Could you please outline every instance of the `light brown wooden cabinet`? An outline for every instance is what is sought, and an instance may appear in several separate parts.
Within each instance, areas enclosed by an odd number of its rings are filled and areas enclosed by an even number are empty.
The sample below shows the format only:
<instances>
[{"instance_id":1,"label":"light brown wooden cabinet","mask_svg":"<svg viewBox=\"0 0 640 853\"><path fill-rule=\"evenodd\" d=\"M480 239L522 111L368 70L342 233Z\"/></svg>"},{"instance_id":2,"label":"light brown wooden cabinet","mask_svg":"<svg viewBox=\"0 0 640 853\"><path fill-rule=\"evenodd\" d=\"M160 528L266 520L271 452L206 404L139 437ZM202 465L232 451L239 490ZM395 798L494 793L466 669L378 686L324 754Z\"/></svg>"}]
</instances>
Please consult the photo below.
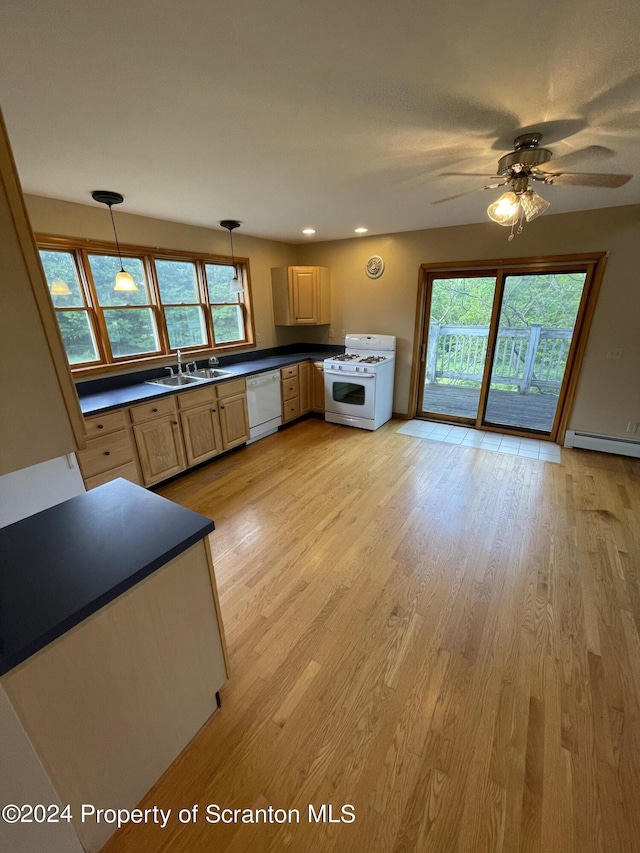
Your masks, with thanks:
<instances>
[{"instance_id":1,"label":"light brown wooden cabinet","mask_svg":"<svg viewBox=\"0 0 640 853\"><path fill-rule=\"evenodd\" d=\"M78 462L87 490L91 489L117 478L121 477L137 484L142 482L136 459L136 452L130 433L125 411L120 410L85 419L85 430L87 438L85 448L77 453Z\"/></svg>"},{"instance_id":2,"label":"light brown wooden cabinet","mask_svg":"<svg viewBox=\"0 0 640 853\"><path fill-rule=\"evenodd\" d=\"M178 405L180 409L180 418L188 467L201 463L223 452L223 447L216 391L214 387L207 387L189 392L178 396Z\"/></svg>"},{"instance_id":3,"label":"light brown wooden cabinet","mask_svg":"<svg viewBox=\"0 0 640 853\"><path fill-rule=\"evenodd\" d=\"M143 404L129 409L131 418L134 423L133 429L143 480L146 486L155 484L184 470L186 465L182 436L174 396L156 401L151 404ZM172 412L165 413L170 400Z\"/></svg>"},{"instance_id":4,"label":"light brown wooden cabinet","mask_svg":"<svg viewBox=\"0 0 640 853\"><path fill-rule=\"evenodd\" d=\"M324 378L324 370L323 361L310 363L311 387L311 411L318 413L325 413Z\"/></svg>"},{"instance_id":5,"label":"light brown wooden cabinet","mask_svg":"<svg viewBox=\"0 0 640 853\"><path fill-rule=\"evenodd\" d=\"M229 450L249 440L249 423L246 390L246 383L244 379L224 383L217 388L219 414L223 449Z\"/></svg>"},{"instance_id":6,"label":"light brown wooden cabinet","mask_svg":"<svg viewBox=\"0 0 640 853\"><path fill-rule=\"evenodd\" d=\"M299 377L300 412L301 416L311 412L311 366L309 362L303 362L298 365Z\"/></svg>"},{"instance_id":7,"label":"light brown wooden cabinet","mask_svg":"<svg viewBox=\"0 0 640 853\"><path fill-rule=\"evenodd\" d=\"M284 268L271 268L274 317L274 324L287 326L302 325L316 325L329 324L331 319L330 281L328 267L292 266Z\"/></svg>"}]
</instances>

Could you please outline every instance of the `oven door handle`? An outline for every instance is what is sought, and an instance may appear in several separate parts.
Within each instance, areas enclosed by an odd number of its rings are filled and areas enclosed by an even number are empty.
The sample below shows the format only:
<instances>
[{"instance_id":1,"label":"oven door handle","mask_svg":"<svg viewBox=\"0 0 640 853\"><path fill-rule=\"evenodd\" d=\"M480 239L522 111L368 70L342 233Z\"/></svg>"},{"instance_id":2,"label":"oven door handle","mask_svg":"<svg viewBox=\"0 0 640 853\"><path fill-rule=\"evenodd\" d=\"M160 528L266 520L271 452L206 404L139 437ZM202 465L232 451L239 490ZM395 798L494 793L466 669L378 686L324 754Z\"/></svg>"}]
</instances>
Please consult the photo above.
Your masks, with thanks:
<instances>
[{"instance_id":1,"label":"oven door handle","mask_svg":"<svg viewBox=\"0 0 640 853\"><path fill-rule=\"evenodd\" d=\"M325 370L325 375L345 377L363 379L374 379L376 374L368 374L354 373L341 371L337 371Z\"/></svg>"}]
</instances>

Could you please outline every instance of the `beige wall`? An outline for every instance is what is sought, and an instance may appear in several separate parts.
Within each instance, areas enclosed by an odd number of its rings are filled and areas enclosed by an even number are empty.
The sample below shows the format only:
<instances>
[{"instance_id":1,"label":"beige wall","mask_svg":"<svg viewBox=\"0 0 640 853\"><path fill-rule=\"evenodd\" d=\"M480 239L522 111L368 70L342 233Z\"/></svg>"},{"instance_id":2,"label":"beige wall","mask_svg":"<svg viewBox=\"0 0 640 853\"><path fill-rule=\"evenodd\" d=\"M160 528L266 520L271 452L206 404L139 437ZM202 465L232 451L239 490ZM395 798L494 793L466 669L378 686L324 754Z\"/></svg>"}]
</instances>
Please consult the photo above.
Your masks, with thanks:
<instances>
[{"instance_id":1,"label":"beige wall","mask_svg":"<svg viewBox=\"0 0 640 853\"><path fill-rule=\"evenodd\" d=\"M297 341L341 343L344 331L395 334L398 340L394 412L407 413L419 265L425 263L523 257L606 251L610 255L587 349L570 425L570 429L628 438L626 427L629 420L640 420L640 340L638 319L640 312L640 206L626 206L572 214L546 215L526 226L522 234L509 243L507 229L488 223L330 242L293 245L253 238L236 230L233 243L237 253L250 259L258 349ZM324 265L332 270L332 338L327 327L306 330L274 328L271 300L270 267L296 263ZM131 215L116 209L118 233L123 242L173 249L228 254L228 232ZM27 195L26 202L35 231L68 236L113 240L110 221L105 209ZM373 253L383 256L387 268L381 280L371 280L364 274L364 263ZM614 347L625 350L621 361L606 359L607 350Z\"/></svg>"},{"instance_id":2,"label":"beige wall","mask_svg":"<svg viewBox=\"0 0 640 853\"><path fill-rule=\"evenodd\" d=\"M508 230L491 223L428 230L299 246L299 263L329 266L332 274L333 332L336 341L343 331L395 334L398 339L394 411L407 413L419 265L424 263L522 257L606 251L610 254L585 357L570 426L574 430L626 437L627 421L640 419L640 206L628 206L561 215L546 215L525 226L523 233L509 243ZM365 260L375 253L385 259L385 272L379 280L370 280L364 273ZM618 361L605 358L608 348L623 348L623 358Z\"/></svg>"}]
</instances>

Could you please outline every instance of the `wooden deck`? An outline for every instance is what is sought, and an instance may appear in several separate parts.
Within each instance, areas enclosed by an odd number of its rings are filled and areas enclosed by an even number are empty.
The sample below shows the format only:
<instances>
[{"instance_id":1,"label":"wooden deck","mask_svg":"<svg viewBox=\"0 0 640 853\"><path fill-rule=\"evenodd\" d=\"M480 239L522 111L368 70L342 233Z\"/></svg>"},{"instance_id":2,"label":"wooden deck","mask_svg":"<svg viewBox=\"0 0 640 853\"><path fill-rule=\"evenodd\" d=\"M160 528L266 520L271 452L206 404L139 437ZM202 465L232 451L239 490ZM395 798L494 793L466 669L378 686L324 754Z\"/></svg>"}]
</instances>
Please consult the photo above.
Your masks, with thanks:
<instances>
[{"instance_id":1,"label":"wooden deck","mask_svg":"<svg viewBox=\"0 0 640 853\"><path fill-rule=\"evenodd\" d=\"M493 423L550 432L557 406L558 396L551 394L521 394L517 392L499 391L491 391L487 412L487 420ZM426 385L423 400L424 411L447 415L456 415L461 417L476 418L479 389L437 383Z\"/></svg>"}]
</instances>

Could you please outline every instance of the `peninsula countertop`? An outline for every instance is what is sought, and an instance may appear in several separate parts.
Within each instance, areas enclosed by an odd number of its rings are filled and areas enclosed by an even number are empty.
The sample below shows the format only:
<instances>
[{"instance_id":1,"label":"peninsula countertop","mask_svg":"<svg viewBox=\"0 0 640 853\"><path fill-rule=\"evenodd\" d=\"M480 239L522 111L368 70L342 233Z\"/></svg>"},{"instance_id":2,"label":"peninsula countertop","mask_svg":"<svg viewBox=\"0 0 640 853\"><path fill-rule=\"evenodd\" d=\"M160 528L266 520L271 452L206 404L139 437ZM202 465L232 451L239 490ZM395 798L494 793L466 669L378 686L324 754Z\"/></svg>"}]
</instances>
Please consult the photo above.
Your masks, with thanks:
<instances>
[{"instance_id":1,"label":"peninsula countertop","mask_svg":"<svg viewBox=\"0 0 640 853\"><path fill-rule=\"evenodd\" d=\"M214 529L213 521L123 479L118 479L6 527L0 530L0 676L5 674L199 541Z\"/></svg>"}]
</instances>

